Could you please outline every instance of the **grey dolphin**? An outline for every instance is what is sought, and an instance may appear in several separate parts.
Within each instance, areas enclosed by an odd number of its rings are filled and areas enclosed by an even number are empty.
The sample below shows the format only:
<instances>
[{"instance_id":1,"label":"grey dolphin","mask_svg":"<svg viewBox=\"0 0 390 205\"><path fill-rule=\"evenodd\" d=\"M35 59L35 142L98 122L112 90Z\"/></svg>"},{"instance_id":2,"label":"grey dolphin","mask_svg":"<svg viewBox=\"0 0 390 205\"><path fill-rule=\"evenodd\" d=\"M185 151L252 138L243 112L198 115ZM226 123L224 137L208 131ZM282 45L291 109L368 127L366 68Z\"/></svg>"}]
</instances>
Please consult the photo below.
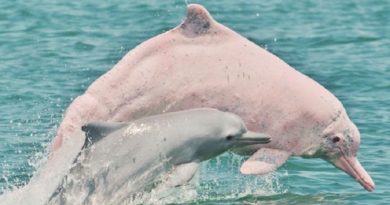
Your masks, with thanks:
<instances>
[{"instance_id":1,"label":"grey dolphin","mask_svg":"<svg viewBox=\"0 0 390 205\"><path fill-rule=\"evenodd\" d=\"M264 144L270 142L270 138L265 135L248 131L243 122L237 115L209 108L203 108L165 114L144 118L128 123L113 123L95 122L84 125L82 129L86 132L86 139L83 149L75 162L73 167L65 178L61 186L51 199L49 204L93 204L97 203L110 204L117 204L128 198L144 191L149 191L162 181L169 187L175 187L186 183L193 177L200 162L215 157L231 148L254 144Z\"/></svg>"}]
</instances>

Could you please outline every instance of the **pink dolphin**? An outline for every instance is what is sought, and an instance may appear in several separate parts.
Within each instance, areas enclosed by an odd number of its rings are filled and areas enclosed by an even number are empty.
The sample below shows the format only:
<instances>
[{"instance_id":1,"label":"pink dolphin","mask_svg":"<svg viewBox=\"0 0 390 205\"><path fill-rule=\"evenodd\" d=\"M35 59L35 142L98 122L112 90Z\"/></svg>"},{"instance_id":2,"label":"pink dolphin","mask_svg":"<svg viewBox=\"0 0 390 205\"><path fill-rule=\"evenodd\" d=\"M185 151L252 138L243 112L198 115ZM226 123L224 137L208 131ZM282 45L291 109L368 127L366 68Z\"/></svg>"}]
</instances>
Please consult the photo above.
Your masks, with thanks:
<instances>
[{"instance_id":1,"label":"pink dolphin","mask_svg":"<svg viewBox=\"0 0 390 205\"><path fill-rule=\"evenodd\" d=\"M180 25L139 45L123 57L113 68L90 85L84 94L76 98L68 108L53 143L53 150L59 149L64 140L72 140L72 133L77 130L84 124L91 121L127 121L150 115L199 107L211 107L234 113L242 117L250 130L266 133L272 136L272 142L266 145L247 147L235 152L245 154L253 154L242 166L240 170L245 174L264 174L275 170L291 156L314 157L322 158L353 177L368 191L373 191L375 186L373 180L361 165L356 157L360 142L360 135L358 129L350 120L341 102L331 93L318 83L291 67L282 60L214 20L205 8L199 5L188 5L187 17Z\"/></svg>"}]
</instances>

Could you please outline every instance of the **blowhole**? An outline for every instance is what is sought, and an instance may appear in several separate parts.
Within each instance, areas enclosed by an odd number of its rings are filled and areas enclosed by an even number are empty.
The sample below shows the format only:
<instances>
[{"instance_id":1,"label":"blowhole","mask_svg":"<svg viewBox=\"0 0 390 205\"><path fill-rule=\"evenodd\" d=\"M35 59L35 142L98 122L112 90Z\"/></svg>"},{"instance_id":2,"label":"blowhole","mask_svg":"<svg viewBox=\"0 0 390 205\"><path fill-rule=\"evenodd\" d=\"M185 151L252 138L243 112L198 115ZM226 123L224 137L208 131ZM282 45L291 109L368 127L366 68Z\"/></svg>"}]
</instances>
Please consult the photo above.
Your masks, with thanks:
<instances>
[{"instance_id":1,"label":"blowhole","mask_svg":"<svg viewBox=\"0 0 390 205\"><path fill-rule=\"evenodd\" d=\"M340 137L336 136L332 139L333 143L336 143L340 141Z\"/></svg>"}]
</instances>

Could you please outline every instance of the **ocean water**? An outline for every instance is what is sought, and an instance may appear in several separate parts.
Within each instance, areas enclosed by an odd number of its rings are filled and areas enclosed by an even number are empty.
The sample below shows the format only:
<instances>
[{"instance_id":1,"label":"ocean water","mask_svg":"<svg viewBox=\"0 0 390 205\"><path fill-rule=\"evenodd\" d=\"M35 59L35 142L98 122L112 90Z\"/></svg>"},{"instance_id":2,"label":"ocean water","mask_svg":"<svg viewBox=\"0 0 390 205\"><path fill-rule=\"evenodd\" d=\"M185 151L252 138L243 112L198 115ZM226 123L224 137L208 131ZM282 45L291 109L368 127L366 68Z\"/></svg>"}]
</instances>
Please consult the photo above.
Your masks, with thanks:
<instances>
[{"instance_id":1,"label":"ocean water","mask_svg":"<svg viewBox=\"0 0 390 205\"><path fill-rule=\"evenodd\" d=\"M89 84L112 67L126 52L147 39L168 30L181 22L184 17L187 3L201 3L207 8L216 20L235 30L255 43L280 57L298 70L318 81L338 97L347 109L350 117L358 126L362 136L358 158L376 183L376 190L372 193L367 192L351 178L324 161L317 159L292 158L276 172L264 177L246 177L239 174L237 169L243 158L226 154L203 164L196 189L197 197L179 195L171 197L170 203L216 204L390 204L390 198L390 2L385 0L317 1L304 0L300 1L285 0L263 1L159 1L155 0L137 1L117 1L101 2L89 0L82 1L20 0L10 1L0 0L0 193L4 192L27 183L46 156L49 145L67 107L74 97L83 93Z\"/></svg>"}]
</instances>

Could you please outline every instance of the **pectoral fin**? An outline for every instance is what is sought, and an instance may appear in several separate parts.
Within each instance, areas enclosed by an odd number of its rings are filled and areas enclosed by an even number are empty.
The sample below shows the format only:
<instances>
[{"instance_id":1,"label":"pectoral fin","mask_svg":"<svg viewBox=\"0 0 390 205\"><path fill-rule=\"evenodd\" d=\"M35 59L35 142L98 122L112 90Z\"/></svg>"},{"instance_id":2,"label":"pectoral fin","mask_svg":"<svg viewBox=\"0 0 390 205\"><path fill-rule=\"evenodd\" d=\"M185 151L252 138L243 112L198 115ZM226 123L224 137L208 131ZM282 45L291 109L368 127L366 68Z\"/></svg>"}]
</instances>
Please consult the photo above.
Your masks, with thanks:
<instances>
[{"instance_id":1,"label":"pectoral fin","mask_svg":"<svg viewBox=\"0 0 390 205\"><path fill-rule=\"evenodd\" d=\"M285 151L281 150L266 148L261 148L251 156L248 160L243 163L240 169L240 173L247 175L259 175L266 174L270 172L274 171L279 167L286 162L290 155L290 153Z\"/></svg>"},{"instance_id":2,"label":"pectoral fin","mask_svg":"<svg viewBox=\"0 0 390 205\"><path fill-rule=\"evenodd\" d=\"M175 166L171 172L170 172L165 180L165 182L164 184L170 187L175 187L183 185L189 182L194 176L198 168L199 164L194 162L189 163L183 164L182 164Z\"/></svg>"}]
</instances>

